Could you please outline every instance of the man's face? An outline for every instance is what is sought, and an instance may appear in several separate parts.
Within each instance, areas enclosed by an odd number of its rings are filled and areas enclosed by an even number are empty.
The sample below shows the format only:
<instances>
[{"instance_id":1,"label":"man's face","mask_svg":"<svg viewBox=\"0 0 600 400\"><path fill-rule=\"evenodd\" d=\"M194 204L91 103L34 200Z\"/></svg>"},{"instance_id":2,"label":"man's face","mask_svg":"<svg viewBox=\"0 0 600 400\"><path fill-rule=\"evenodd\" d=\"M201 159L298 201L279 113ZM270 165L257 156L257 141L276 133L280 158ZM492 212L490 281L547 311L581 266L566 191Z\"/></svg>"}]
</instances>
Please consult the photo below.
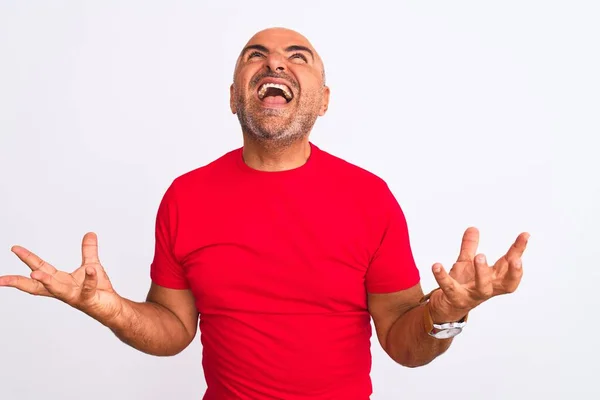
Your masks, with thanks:
<instances>
[{"instance_id":1,"label":"man's face","mask_svg":"<svg viewBox=\"0 0 600 400\"><path fill-rule=\"evenodd\" d=\"M318 55L307 40L296 32L282 29L271 29L259 33L250 40L239 57L231 90L231 104L232 112L237 113L243 131L257 139L289 143L309 134L318 116L323 116L327 109L329 90L324 84L324 76L322 63Z\"/></svg>"}]
</instances>

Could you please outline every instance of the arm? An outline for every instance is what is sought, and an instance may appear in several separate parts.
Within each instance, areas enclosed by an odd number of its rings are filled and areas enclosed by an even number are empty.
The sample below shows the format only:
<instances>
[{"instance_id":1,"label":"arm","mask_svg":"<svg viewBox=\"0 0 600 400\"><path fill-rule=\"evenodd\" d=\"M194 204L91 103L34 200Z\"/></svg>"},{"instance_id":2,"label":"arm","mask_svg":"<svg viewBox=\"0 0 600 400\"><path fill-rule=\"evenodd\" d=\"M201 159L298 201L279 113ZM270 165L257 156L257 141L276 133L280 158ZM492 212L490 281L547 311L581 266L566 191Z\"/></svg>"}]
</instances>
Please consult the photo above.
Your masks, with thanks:
<instances>
[{"instance_id":1,"label":"arm","mask_svg":"<svg viewBox=\"0 0 600 400\"><path fill-rule=\"evenodd\" d=\"M136 302L122 298L122 310L115 317L105 324L121 341L130 346L145 353L158 356L170 356L178 354L186 348L195 337L197 330L198 313L195 306L193 296L189 290L178 290L165 288L152 283L146 302Z\"/></svg>"},{"instance_id":2,"label":"arm","mask_svg":"<svg viewBox=\"0 0 600 400\"><path fill-rule=\"evenodd\" d=\"M407 367L418 367L428 364L448 349L452 343L452 339L436 339L429 335L425 328L425 306L418 304L423 295L420 283L411 288L393 293L377 294L368 294L368 301L369 311L372 315L379 342L388 355L396 362Z\"/></svg>"},{"instance_id":3,"label":"arm","mask_svg":"<svg viewBox=\"0 0 600 400\"><path fill-rule=\"evenodd\" d=\"M96 234L89 233L84 236L82 247L82 265L71 274L59 270L30 251L20 246L14 246L12 250L32 271L29 277L14 275L0 276L0 286L8 286L36 296L42 296L55 298L83 312L111 329L121 341L145 353L161 356L175 355L187 347L195 336L198 316L193 297L189 290L166 289L153 283L148 294L146 302L135 302L121 297L114 289L98 257L98 247Z\"/></svg>"},{"instance_id":4,"label":"arm","mask_svg":"<svg viewBox=\"0 0 600 400\"><path fill-rule=\"evenodd\" d=\"M439 339L431 337L426 329L427 321L438 323L458 321L466 317L471 310L492 297L514 292L522 279L521 257L525 249L529 237L527 233L520 234L507 253L490 268L483 255L475 256L480 234L475 228L470 228L464 233L460 255L448 274L440 264L433 264L433 274L440 288L432 293L427 305L421 302L423 293L419 283L408 289L390 293L368 294L368 306L376 327L378 338L383 348L396 362L409 367L418 367L429 363L448 349L453 339Z\"/></svg>"}]
</instances>

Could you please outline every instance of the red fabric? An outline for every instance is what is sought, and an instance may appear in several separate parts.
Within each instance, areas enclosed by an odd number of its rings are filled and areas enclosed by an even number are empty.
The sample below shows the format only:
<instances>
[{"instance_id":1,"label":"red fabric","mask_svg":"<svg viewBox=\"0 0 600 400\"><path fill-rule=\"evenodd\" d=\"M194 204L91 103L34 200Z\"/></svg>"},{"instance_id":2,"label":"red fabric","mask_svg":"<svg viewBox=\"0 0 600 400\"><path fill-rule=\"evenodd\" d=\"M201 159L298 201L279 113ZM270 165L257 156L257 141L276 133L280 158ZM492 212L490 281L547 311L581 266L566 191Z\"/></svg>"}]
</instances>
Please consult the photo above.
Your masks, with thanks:
<instances>
[{"instance_id":1,"label":"red fabric","mask_svg":"<svg viewBox=\"0 0 600 400\"><path fill-rule=\"evenodd\" d=\"M419 273L412 257L405 219L401 209L385 182L373 174L328 153L311 143L311 157L302 167L282 172L263 172L252 169L244 163L241 149L234 150L207 165L178 177L167 190L158 210L156 229L156 251L150 276L157 285L177 289L192 289L199 312L204 371L208 388L203 399L368 399L371 393L370 315L367 310L367 292L392 292L408 288L418 283Z\"/></svg>"}]
</instances>

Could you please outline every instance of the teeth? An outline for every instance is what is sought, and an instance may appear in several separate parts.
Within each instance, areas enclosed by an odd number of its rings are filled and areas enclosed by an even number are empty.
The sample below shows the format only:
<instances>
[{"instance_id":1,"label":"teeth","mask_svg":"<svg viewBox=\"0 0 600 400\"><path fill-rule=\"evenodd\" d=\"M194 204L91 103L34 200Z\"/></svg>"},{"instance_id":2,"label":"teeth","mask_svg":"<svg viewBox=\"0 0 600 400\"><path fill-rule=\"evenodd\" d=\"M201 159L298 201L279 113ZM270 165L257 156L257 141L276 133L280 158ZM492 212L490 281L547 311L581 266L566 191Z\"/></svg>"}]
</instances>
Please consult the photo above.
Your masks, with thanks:
<instances>
[{"instance_id":1,"label":"teeth","mask_svg":"<svg viewBox=\"0 0 600 400\"><path fill-rule=\"evenodd\" d=\"M263 99L266 93L266 92L269 88L273 88L280 89L283 93L285 97L288 101L292 99L292 95L291 91L286 85L271 83L266 83L261 86L258 92L258 95L261 100Z\"/></svg>"}]
</instances>

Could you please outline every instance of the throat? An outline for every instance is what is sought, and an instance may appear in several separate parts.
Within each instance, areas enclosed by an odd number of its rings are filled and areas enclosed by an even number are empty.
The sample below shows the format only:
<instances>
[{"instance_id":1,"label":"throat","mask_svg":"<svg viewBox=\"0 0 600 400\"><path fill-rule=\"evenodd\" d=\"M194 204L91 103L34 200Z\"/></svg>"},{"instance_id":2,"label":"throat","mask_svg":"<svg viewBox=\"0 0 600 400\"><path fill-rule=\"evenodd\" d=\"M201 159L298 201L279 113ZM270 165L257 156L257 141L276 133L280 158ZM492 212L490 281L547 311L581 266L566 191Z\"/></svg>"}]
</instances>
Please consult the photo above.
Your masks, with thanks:
<instances>
[{"instance_id":1,"label":"throat","mask_svg":"<svg viewBox=\"0 0 600 400\"><path fill-rule=\"evenodd\" d=\"M306 138L294 141L281 146L282 144L258 142L246 137L243 149L242 156L244 161L247 166L255 170L266 172L276 172L292 170L301 167L307 162L311 155L312 150L310 144Z\"/></svg>"}]
</instances>

